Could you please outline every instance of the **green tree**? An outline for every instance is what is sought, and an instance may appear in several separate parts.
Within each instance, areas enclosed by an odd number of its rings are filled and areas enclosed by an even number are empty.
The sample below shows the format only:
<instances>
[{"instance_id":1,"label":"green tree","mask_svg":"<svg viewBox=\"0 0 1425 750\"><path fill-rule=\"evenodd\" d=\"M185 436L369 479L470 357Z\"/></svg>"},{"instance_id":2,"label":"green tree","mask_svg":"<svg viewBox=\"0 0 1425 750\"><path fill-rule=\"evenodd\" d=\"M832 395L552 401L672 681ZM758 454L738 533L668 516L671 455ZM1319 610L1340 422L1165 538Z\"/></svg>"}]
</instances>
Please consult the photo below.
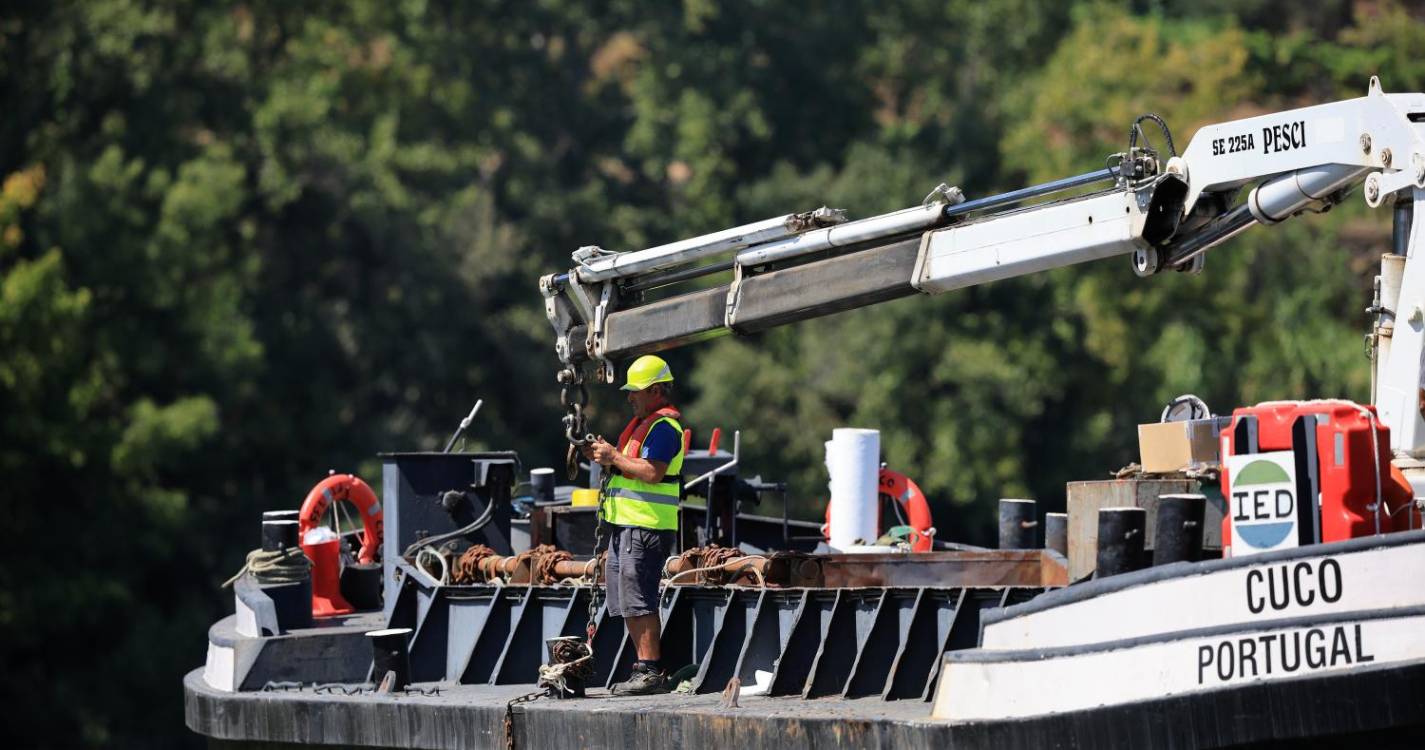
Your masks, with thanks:
<instances>
[{"instance_id":1,"label":"green tree","mask_svg":"<svg viewBox=\"0 0 1425 750\"><path fill-rule=\"evenodd\" d=\"M585 244L626 251L824 203L864 216L910 205L943 180L980 195L1100 166L1140 111L1158 111L1176 127L1180 147L1201 123L1362 93L1373 73L1391 90L1422 90L1425 64L1411 55L1425 43L1418 9L1395 2L1330 2L1306 11L1273 0L1239 3L914 0L882 6L821 2L539 2L62 0L8 4L0 21L0 475L11 503L10 545L0 567L0 652L18 745L159 746L198 742L179 723L180 675L201 663L206 625L231 610L230 594L215 589L255 543L258 511L293 506L329 467L375 474L377 451L437 448L476 397L486 399L471 445L518 449L528 465L557 463L562 455L549 331L534 283ZM799 514L819 516L825 491L821 443L838 424L882 428L887 459L930 491L943 537L985 542L995 496L1030 494L1054 504L1066 480L1096 475L1134 458L1133 427L1178 392L1195 390L1220 409L1271 397L1367 396L1359 314L1387 225L1355 199L1330 214L1258 231L1212 252L1205 275L1140 279L1111 262L872 308L742 340L729 339L672 353L677 370L690 373L689 422L699 431L743 428L748 470L791 479ZM595 393L599 429L620 425L625 406L606 388Z\"/></svg>"}]
</instances>

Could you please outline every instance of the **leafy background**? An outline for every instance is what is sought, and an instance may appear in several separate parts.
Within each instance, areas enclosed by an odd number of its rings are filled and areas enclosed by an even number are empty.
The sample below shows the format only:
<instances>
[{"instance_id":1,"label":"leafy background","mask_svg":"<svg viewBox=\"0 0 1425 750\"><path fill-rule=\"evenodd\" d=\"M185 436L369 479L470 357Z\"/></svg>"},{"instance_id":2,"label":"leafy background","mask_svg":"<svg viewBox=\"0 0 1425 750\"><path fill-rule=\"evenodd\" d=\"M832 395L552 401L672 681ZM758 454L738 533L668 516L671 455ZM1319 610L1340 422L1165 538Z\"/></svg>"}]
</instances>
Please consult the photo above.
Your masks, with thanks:
<instances>
[{"instance_id":1,"label":"leafy background","mask_svg":"<svg viewBox=\"0 0 1425 750\"><path fill-rule=\"evenodd\" d=\"M977 196L1096 168L1123 146L1132 117L1153 110L1175 126L1180 148L1203 123L1362 94L1373 73L1393 92L1425 88L1425 13L1392 0L1081 2L921 0L874 4L759 0L446 2L432 0L266 1L15 0L0 10L0 472L8 520L0 573L0 660L12 745L146 747L200 744L182 725L181 674L203 663L206 626L232 607L217 585L242 561L260 510L293 507L328 467L377 475L377 451L437 448L477 396L487 402L475 429L481 446L518 449L528 464L554 464L561 452L551 339L534 284L585 243L623 251L826 203L862 216L912 205L941 180ZM692 427L742 429L749 470L791 480L797 515L818 516L825 483L821 443L838 424L881 428L886 459L927 489L942 537L987 542L996 497L1029 495L1055 507L1067 480L1097 477L1135 458L1135 429L1176 393L1197 392L1219 411L1269 398L1369 397L1361 340L1375 259L1388 246L1389 220L1356 197L1330 214L1251 233L1212 253L1204 275L1134 278L1126 262L1109 262L865 309L745 339L724 339L672 353ZM606 390L595 397L601 429L617 430L623 406Z\"/></svg>"}]
</instances>

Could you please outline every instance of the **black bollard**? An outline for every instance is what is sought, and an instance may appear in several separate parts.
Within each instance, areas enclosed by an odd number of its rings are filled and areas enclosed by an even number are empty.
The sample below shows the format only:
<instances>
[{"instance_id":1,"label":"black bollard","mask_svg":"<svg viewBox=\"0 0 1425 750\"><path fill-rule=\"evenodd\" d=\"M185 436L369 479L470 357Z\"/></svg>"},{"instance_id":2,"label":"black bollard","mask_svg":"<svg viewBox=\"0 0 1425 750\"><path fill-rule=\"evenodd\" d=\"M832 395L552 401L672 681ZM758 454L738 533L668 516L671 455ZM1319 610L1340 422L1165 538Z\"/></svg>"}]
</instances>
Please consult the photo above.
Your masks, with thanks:
<instances>
[{"instance_id":1,"label":"black bollard","mask_svg":"<svg viewBox=\"0 0 1425 750\"><path fill-rule=\"evenodd\" d=\"M275 576L270 572L259 572L251 574L257 585L272 602L277 622L283 632L312 626L312 598L310 574L301 575L298 580L287 580L286 575L296 572L286 568L283 576ZM298 547L299 525L296 511L271 511L263 513L262 534L262 551L273 553ZM295 558L289 556L283 559L290 561L302 557L299 553Z\"/></svg>"},{"instance_id":2,"label":"black bollard","mask_svg":"<svg viewBox=\"0 0 1425 750\"><path fill-rule=\"evenodd\" d=\"M1036 549L1037 526L1036 515L1036 501L1028 499L1000 499L999 504L999 549Z\"/></svg>"},{"instance_id":3,"label":"black bollard","mask_svg":"<svg viewBox=\"0 0 1425 750\"><path fill-rule=\"evenodd\" d=\"M371 641L373 652L373 679L378 687L382 686L387 674L394 673L394 680L389 686L389 692L404 691L410 682L409 635L413 632L411 628L392 628L368 632L365 634Z\"/></svg>"},{"instance_id":4,"label":"black bollard","mask_svg":"<svg viewBox=\"0 0 1425 750\"><path fill-rule=\"evenodd\" d=\"M262 526L262 550L269 552L276 552L286 548L298 546L298 536L299 522L295 520L267 520L265 517Z\"/></svg>"},{"instance_id":5,"label":"black bollard","mask_svg":"<svg viewBox=\"0 0 1425 750\"><path fill-rule=\"evenodd\" d=\"M575 636L548 638L545 642L551 665L572 663L580 659L585 659L581 663L565 669L562 676L564 680L563 690L552 690L552 695L557 698L586 698L586 680L592 676L592 655L583 637Z\"/></svg>"},{"instance_id":6,"label":"black bollard","mask_svg":"<svg viewBox=\"0 0 1425 750\"><path fill-rule=\"evenodd\" d=\"M1135 507L1100 508L1098 515L1097 558L1095 577L1101 578L1133 571L1142 567L1146 521L1146 510Z\"/></svg>"},{"instance_id":7,"label":"black bollard","mask_svg":"<svg viewBox=\"0 0 1425 750\"><path fill-rule=\"evenodd\" d=\"M1154 566L1181 561L1197 561L1201 549L1206 498L1200 494L1171 494L1158 497L1153 561Z\"/></svg>"},{"instance_id":8,"label":"black bollard","mask_svg":"<svg viewBox=\"0 0 1425 750\"><path fill-rule=\"evenodd\" d=\"M1044 522L1045 540L1044 547L1067 557L1068 513L1046 513Z\"/></svg>"},{"instance_id":9,"label":"black bollard","mask_svg":"<svg viewBox=\"0 0 1425 750\"><path fill-rule=\"evenodd\" d=\"M555 479L554 470L550 468L536 468L531 470L529 480L531 488L531 495L536 505L542 505L554 502L555 496Z\"/></svg>"},{"instance_id":10,"label":"black bollard","mask_svg":"<svg viewBox=\"0 0 1425 750\"><path fill-rule=\"evenodd\" d=\"M383 591L382 564L378 563L355 563L344 566L340 573L339 586L342 595L357 611L364 611L381 609L383 601Z\"/></svg>"}]
</instances>

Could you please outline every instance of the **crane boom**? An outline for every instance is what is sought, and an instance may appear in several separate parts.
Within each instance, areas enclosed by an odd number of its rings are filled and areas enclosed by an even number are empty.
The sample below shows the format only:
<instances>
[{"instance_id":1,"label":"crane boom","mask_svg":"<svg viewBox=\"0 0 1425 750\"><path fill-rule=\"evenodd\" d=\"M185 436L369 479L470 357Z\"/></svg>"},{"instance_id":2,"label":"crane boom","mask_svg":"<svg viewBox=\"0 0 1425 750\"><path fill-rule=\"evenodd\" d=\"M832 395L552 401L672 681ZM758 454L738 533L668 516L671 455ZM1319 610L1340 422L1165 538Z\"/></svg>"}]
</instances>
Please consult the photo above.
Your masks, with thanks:
<instances>
[{"instance_id":1,"label":"crane boom","mask_svg":"<svg viewBox=\"0 0 1425 750\"><path fill-rule=\"evenodd\" d=\"M567 409L566 433L573 444L583 439L583 417L569 389L583 387L587 375L600 382L614 382L613 361L731 333L744 334L917 294L935 294L1098 259L1129 255L1140 277L1170 270L1200 272L1206 251L1257 224L1275 224L1309 209L1326 210L1363 182L1367 205L1375 208L1393 196L1414 208L1425 195L1425 94L1384 94L1373 77L1367 96L1204 126L1180 156L1162 119L1146 114L1131 126L1128 150L1110 156L1108 168L995 196L967 200L958 188L940 185L917 206L856 221L825 206L644 250L614 253L588 246L574 253L575 268L539 280L547 317L554 328ZM1425 313L1425 264L1405 264L1399 300L1413 302L1409 326L1393 326L1396 303L1375 305L1393 318L1376 324L1394 328L1389 362L1378 362L1376 400L1397 449L1425 458L1425 431L1418 400ZM1161 125L1169 154L1136 143L1145 119ZM1400 256L1425 245L1420 223L1395 233L1409 244L1392 250ZM679 285L730 272L727 283L689 288ZM1410 220L1410 210L1396 212L1397 222Z\"/></svg>"}]
</instances>

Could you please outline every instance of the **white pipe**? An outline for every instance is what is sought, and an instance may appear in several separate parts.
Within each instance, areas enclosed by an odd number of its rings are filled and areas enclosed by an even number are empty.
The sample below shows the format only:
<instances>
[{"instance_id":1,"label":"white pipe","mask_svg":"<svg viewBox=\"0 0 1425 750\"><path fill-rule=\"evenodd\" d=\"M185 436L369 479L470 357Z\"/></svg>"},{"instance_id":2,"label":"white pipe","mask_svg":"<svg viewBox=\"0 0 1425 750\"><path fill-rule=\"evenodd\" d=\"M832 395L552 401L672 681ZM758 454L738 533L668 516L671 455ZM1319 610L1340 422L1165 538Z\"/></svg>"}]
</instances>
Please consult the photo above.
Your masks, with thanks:
<instances>
[{"instance_id":1,"label":"white pipe","mask_svg":"<svg viewBox=\"0 0 1425 750\"><path fill-rule=\"evenodd\" d=\"M577 270L579 280L584 283L593 283L670 268L723 252L783 238L796 234L789 225L798 214L789 214L782 216L642 250L615 254L598 258L580 266Z\"/></svg>"},{"instance_id":2,"label":"white pipe","mask_svg":"<svg viewBox=\"0 0 1425 750\"><path fill-rule=\"evenodd\" d=\"M743 266L756 266L818 251L901 234L938 225L943 221L944 203L933 203L805 233L790 239L750 248L739 253L736 257L737 264Z\"/></svg>"}]
</instances>

